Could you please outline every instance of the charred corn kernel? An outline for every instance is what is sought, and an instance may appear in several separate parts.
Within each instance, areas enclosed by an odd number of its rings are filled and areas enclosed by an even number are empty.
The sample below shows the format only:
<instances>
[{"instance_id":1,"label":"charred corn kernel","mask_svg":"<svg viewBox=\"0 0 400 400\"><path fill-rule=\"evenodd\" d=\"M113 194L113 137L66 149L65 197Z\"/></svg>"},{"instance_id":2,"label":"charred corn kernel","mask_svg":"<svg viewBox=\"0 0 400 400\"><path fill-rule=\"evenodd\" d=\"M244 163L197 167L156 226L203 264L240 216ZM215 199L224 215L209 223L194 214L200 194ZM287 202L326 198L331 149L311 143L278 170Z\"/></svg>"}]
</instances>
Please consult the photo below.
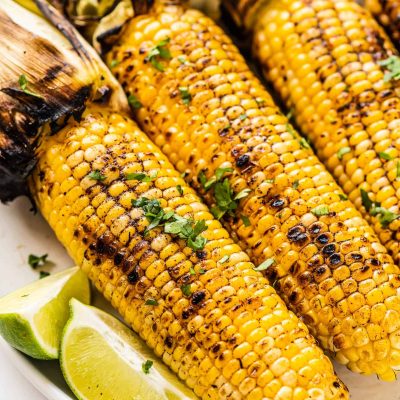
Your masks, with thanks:
<instances>
[{"instance_id":1,"label":"charred corn kernel","mask_svg":"<svg viewBox=\"0 0 400 400\"><path fill-rule=\"evenodd\" d=\"M30 187L38 206L74 259L86 271L97 287L164 362L203 399L262 399L267 389L272 397L284 395L297 379L298 371L292 367L292 359L304 352L304 347L309 348L307 361L303 364L316 374L322 374L317 384L305 379L299 387L311 397L316 388L328 398L347 399L347 390L335 375L330 364L321 372L317 362L324 355L297 317L289 311L262 274L254 270L254 266L209 212L157 148L136 125L125 117L111 113L102 108L87 109L79 122L71 122L55 135L47 138L43 144L43 153L30 181ZM157 199L163 208L173 211L183 217L195 220L205 220L208 228L203 234L208 240L203 250L195 252L182 240L168 234L159 226L145 234L148 221L142 210L125 199L134 200L142 197ZM292 343L291 352L283 355L284 346L275 335L270 335L262 326L262 319L277 314L274 328L291 339L298 337L299 344ZM260 378L267 367L263 360L262 343L268 343L268 349L279 355L268 372L268 377ZM94 186L81 187L94 165L103 165L99 173L104 174L104 180L94 180ZM157 170L157 176L148 182L127 180L126 171L150 175ZM79 179L69 179L80 163L89 162L89 172ZM91 208L90 212L74 207L64 206L72 200ZM83 148L90 155L85 162L80 155ZM86 140L85 132L95 134L96 140ZM157 301L157 306L149 306L145 301L150 298ZM52 172L62 164L64 173L59 175ZM52 189L59 184L64 190L57 193ZM177 184L182 185L182 192L175 190ZM398 339L393 335L391 341L397 345ZM74 143L74 152L70 152L70 143ZM101 152L97 151L99 145L105 146ZM223 257L228 257L229 261L221 263ZM275 379L276 384L268 386Z\"/></svg>"},{"instance_id":2,"label":"charred corn kernel","mask_svg":"<svg viewBox=\"0 0 400 400\"><path fill-rule=\"evenodd\" d=\"M400 105L396 80L390 80L387 67L381 63L398 54L394 46L368 12L353 0L312 0L272 0L267 3L260 0L225 0L237 17L240 13L245 24L253 29L253 51L263 68L264 72L293 113L297 123L314 145L320 158L335 177L349 197L371 223L383 243L399 265L400 257L400 156L398 149L400 112ZM371 9L389 29L396 32L395 39L400 39L400 0L367 0ZM365 191L372 202L379 203L385 211L385 215L372 212L361 195L361 190Z\"/></svg>"},{"instance_id":3,"label":"charred corn kernel","mask_svg":"<svg viewBox=\"0 0 400 400\"><path fill-rule=\"evenodd\" d=\"M343 199L342 191L312 152L308 143L300 138L277 108L269 94L251 72L237 49L219 27L199 12L179 6L165 6L165 2L158 1L150 14L131 19L120 38L107 55L107 61L120 60L113 71L128 93L136 96L143 106L135 113L142 127L181 172L185 171L211 207L216 205L215 187L205 193L203 184L217 173L219 168L229 168L226 178L235 195L245 189L251 190L236 206L232 216L226 215L226 224L257 265L267 261L266 273L289 306L299 314L324 346L341 356L342 350L351 348L355 351L364 338L353 334L354 329L359 328L364 332L368 319L352 315L368 302L364 294L350 298L357 290L358 282L371 277L362 275L378 271L377 276L391 270L384 281L399 279L399 271L368 225L350 202ZM253 335L260 328L284 346L290 344L289 337L284 335L283 321L286 317L278 313L264 314L256 324L249 314L237 311L230 315L242 338L239 346L233 350L234 355L244 356L253 344ZM172 59L162 59L163 71L148 65L146 55L160 40L159 32L169 40L168 49ZM266 347L261 358L268 366L283 356L281 349ZM285 384L274 378L264 389L264 396L273 397ZM242 302L248 298L247 291L240 291L245 281L235 278L232 284ZM299 7L302 3L298 2L298 20L302 21L302 15L312 14L313 10ZM227 284L216 277L208 284L216 290ZM192 100L182 100L180 89L188 88ZM321 84L308 85L310 93L321 92ZM345 332L343 320L348 316L354 325ZM154 26L160 27L147 34L144 41L142 33ZM236 371L232 377L238 381L244 372ZM342 58L347 50L346 46L336 51ZM318 98L317 104L327 104L328 98ZM274 45L279 50L283 39L279 38ZM307 32L307 20L299 28ZM177 63L179 57L183 57L189 62ZM305 382L314 372L310 372L301 382ZM354 275L353 285L348 279ZM198 175L204 174L203 183ZM268 299L264 306L271 307ZM259 354L257 341L255 351Z\"/></svg>"},{"instance_id":4,"label":"charred corn kernel","mask_svg":"<svg viewBox=\"0 0 400 400\"><path fill-rule=\"evenodd\" d=\"M378 20L389 32L391 37L396 45L399 46L400 34L400 4L399 0L366 0L365 3L367 7L371 12Z\"/></svg>"}]
</instances>

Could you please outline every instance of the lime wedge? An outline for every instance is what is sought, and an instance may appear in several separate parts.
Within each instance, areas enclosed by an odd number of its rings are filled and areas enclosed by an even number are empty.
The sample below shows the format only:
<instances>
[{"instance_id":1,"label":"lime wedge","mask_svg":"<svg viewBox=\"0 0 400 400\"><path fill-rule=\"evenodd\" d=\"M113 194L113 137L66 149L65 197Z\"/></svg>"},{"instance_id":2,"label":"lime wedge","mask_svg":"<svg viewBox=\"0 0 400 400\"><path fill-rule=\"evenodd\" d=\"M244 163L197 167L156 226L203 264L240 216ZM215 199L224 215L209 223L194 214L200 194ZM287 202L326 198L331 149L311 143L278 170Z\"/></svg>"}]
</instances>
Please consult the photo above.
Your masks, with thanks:
<instances>
[{"instance_id":1,"label":"lime wedge","mask_svg":"<svg viewBox=\"0 0 400 400\"><path fill-rule=\"evenodd\" d=\"M73 296L88 304L90 300L90 288L88 278L77 266L34 282L5 296L0 299L0 333L10 345L30 356L39 359L54 359L58 358L62 330L69 317L69 301Z\"/></svg>"},{"instance_id":2,"label":"lime wedge","mask_svg":"<svg viewBox=\"0 0 400 400\"><path fill-rule=\"evenodd\" d=\"M154 354L146 346L139 337L114 317L96 308L84 305L77 300L71 299L71 316L64 330L62 339L60 361L64 377L79 400L109 399L118 400L164 400L193 399L197 398L169 369L156 359Z\"/></svg>"}]
</instances>

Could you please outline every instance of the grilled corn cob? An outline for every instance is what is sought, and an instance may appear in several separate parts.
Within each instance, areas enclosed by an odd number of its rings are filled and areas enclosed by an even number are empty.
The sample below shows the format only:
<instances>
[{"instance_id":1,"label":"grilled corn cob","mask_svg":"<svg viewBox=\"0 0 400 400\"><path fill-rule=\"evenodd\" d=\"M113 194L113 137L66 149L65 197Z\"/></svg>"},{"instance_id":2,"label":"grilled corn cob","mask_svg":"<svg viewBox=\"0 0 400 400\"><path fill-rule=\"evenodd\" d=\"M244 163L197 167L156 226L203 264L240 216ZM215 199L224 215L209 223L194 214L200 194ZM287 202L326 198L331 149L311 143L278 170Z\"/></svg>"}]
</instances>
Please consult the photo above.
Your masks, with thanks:
<instances>
[{"instance_id":1,"label":"grilled corn cob","mask_svg":"<svg viewBox=\"0 0 400 400\"><path fill-rule=\"evenodd\" d=\"M362 218L315 156L305 141L300 138L280 112L267 92L250 71L239 52L222 30L200 12L171 4L177 2L157 1L150 14L132 19L125 27L118 41L107 54L108 63L128 94L140 124L181 172L187 173L190 180L202 193L218 218L223 212L226 224L260 269L264 270L286 302L306 323L323 346L336 354L337 359L353 370L364 373L376 373L384 379L394 379L392 368L397 368L400 354L395 338L400 327L399 271L369 226Z\"/></svg>"},{"instance_id":2,"label":"grilled corn cob","mask_svg":"<svg viewBox=\"0 0 400 400\"><path fill-rule=\"evenodd\" d=\"M396 45L399 46L400 34L400 0L366 0L365 2L370 11L371 11L382 25L387 29Z\"/></svg>"},{"instance_id":3,"label":"grilled corn cob","mask_svg":"<svg viewBox=\"0 0 400 400\"><path fill-rule=\"evenodd\" d=\"M74 260L89 276L96 286L163 361L203 399L347 399L347 390L335 375L329 360L318 347L306 327L285 305L261 273L255 270L248 257L214 218L159 150L125 114L113 111L106 97L99 99L89 97L79 118L64 120L64 127L55 134L43 136L37 155L37 164L29 181L29 187L38 207ZM44 22L3 0L0 9L23 19L23 26L35 26ZM87 61L90 52L65 22L59 20L56 24L69 34L72 43ZM52 32L51 41L44 40L43 45L55 51L57 32ZM110 88L107 75L102 75L102 94ZM32 35L26 38L28 47L38 38ZM65 71L74 71L64 58ZM32 78L30 86L42 90ZM0 70L9 66L1 61ZM46 85L46 80L41 80L42 87Z\"/></svg>"},{"instance_id":4,"label":"grilled corn cob","mask_svg":"<svg viewBox=\"0 0 400 400\"><path fill-rule=\"evenodd\" d=\"M400 263L400 166L399 146L400 100L398 94L398 85L389 69L396 68L396 50L371 15L354 1L344 0L299 1L291 0L262 2L246 0L236 4L241 13L249 12L245 18L247 25L257 21L253 34L254 54L261 64L266 75L293 113L298 124L314 145L319 156L353 202L373 225L382 242L392 254L397 264Z\"/></svg>"}]
</instances>

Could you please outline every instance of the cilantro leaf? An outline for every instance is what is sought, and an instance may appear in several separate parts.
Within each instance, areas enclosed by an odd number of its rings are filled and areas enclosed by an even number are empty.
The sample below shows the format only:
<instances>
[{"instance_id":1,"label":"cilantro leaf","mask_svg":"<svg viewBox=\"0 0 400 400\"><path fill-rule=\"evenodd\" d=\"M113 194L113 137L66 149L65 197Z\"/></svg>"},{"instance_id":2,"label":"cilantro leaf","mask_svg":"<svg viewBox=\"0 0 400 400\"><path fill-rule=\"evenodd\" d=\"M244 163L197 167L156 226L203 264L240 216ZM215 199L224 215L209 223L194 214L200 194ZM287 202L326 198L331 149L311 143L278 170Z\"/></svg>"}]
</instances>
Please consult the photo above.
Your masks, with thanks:
<instances>
[{"instance_id":1,"label":"cilantro leaf","mask_svg":"<svg viewBox=\"0 0 400 400\"><path fill-rule=\"evenodd\" d=\"M393 159L391 155L385 152L378 152L378 156L383 159L389 161Z\"/></svg>"},{"instance_id":2,"label":"cilantro leaf","mask_svg":"<svg viewBox=\"0 0 400 400\"><path fill-rule=\"evenodd\" d=\"M154 174L150 175L150 176L144 173L130 173L126 174L125 179L128 180L136 180L144 182L149 182L153 181L157 178L158 174L157 170Z\"/></svg>"},{"instance_id":3,"label":"cilantro leaf","mask_svg":"<svg viewBox=\"0 0 400 400\"><path fill-rule=\"evenodd\" d=\"M362 200L362 205L365 207L366 211L370 211L374 203L373 203L369 197L368 193L363 189L360 189L361 196Z\"/></svg>"},{"instance_id":4,"label":"cilantro leaf","mask_svg":"<svg viewBox=\"0 0 400 400\"><path fill-rule=\"evenodd\" d=\"M132 107L133 108L137 110L141 108L142 108L143 105L142 104L135 95L131 94L128 98L128 102Z\"/></svg>"},{"instance_id":5,"label":"cilantro leaf","mask_svg":"<svg viewBox=\"0 0 400 400\"><path fill-rule=\"evenodd\" d=\"M256 267L254 267L254 270L258 271L262 271L266 270L270 267L275 263L275 260L272 258L266 259L263 263Z\"/></svg>"},{"instance_id":6,"label":"cilantro leaf","mask_svg":"<svg viewBox=\"0 0 400 400\"><path fill-rule=\"evenodd\" d=\"M50 275L50 273L46 271L40 271L39 279L42 279Z\"/></svg>"},{"instance_id":7,"label":"cilantro leaf","mask_svg":"<svg viewBox=\"0 0 400 400\"><path fill-rule=\"evenodd\" d=\"M384 76L384 82L388 82L392 80L399 80L400 78L400 58L397 56L390 56L388 59L384 60L378 62L379 66L386 67L387 71Z\"/></svg>"},{"instance_id":8,"label":"cilantro leaf","mask_svg":"<svg viewBox=\"0 0 400 400\"><path fill-rule=\"evenodd\" d=\"M170 38L166 38L158 43L154 48L152 48L144 60L150 62L153 66L154 67L161 72L164 72L165 70L164 66L161 64L160 59L169 60L172 58L169 50L167 47L170 41Z\"/></svg>"},{"instance_id":9,"label":"cilantro leaf","mask_svg":"<svg viewBox=\"0 0 400 400\"><path fill-rule=\"evenodd\" d=\"M182 196L184 192L183 193L183 189L181 185L177 185L176 188L179 194Z\"/></svg>"},{"instance_id":10,"label":"cilantro leaf","mask_svg":"<svg viewBox=\"0 0 400 400\"><path fill-rule=\"evenodd\" d=\"M23 74L19 76L18 83L22 91L27 94L34 97L41 98L43 97L33 92L28 89L28 81L26 75Z\"/></svg>"},{"instance_id":11,"label":"cilantro leaf","mask_svg":"<svg viewBox=\"0 0 400 400\"><path fill-rule=\"evenodd\" d=\"M192 292L191 291L191 285L189 284L184 284L181 286L181 290L183 294L187 297L191 296Z\"/></svg>"},{"instance_id":12,"label":"cilantro leaf","mask_svg":"<svg viewBox=\"0 0 400 400\"><path fill-rule=\"evenodd\" d=\"M29 254L28 259L28 264L29 264L31 268L35 269L40 266L42 266L47 263L48 254L45 254L41 256L38 256L33 254Z\"/></svg>"},{"instance_id":13,"label":"cilantro leaf","mask_svg":"<svg viewBox=\"0 0 400 400\"><path fill-rule=\"evenodd\" d=\"M103 182L106 178L99 170L95 170L88 174L88 177L93 180L100 181L98 182Z\"/></svg>"},{"instance_id":14,"label":"cilantro leaf","mask_svg":"<svg viewBox=\"0 0 400 400\"><path fill-rule=\"evenodd\" d=\"M339 197L341 201L345 201L348 200L348 197L345 195L341 193L339 193Z\"/></svg>"},{"instance_id":15,"label":"cilantro leaf","mask_svg":"<svg viewBox=\"0 0 400 400\"><path fill-rule=\"evenodd\" d=\"M316 216L323 216L329 214L329 210L328 206L324 205L319 205L311 210L312 213Z\"/></svg>"},{"instance_id":16,"label":"cilantro leaf","mask_svg":"<svg viewBox=\"0 0 400 400\"><path fill-rule=\"evenodd\" d=\"M150 370L153 365L153 361L150 360L146 360L142 365L142 370L145 374L149 374L150 372Z\"/></svg>"},{"instance_id":17,"label":"cilantro leaf","mask_svg":"<svg viewBox=\"0 0 400 400\"><path fill-rule=\"evenodd\" d=\"M150 298L146 300L145 305L157 306L158 305L158 301L156 299Z\"/></svg>"},{"instance_id":18,"label":"cilantro leaf","mask_svg":"<svg viewBox=\"0 0 400 400\"><path fill-rule=\"evenodd\" d=\"M337 155L339 160L342 160L344 155L349 153L351 152L351 148L349 147L343 147L338 150Z\"/></svg>"},{"instance_id":19,"label":"cilantro leaf","mask_svg":"<svg viewBox=\"0 0 400 400\"><path fill-rule=\"evenodd\" d=\"M293 183L292 188L293 186L293 189L297 190L299 186L299 180L295 180Z\"/></svg>"},{"instance_id":20,"label":"cilantro leaf","mask_svg":"<svg viewBox=\"0 0 400 400\"><path fill-rule=\"evenodd\" d=\"M245 215L241 215L241 219L245 227L247 227L251 226L251 223L249 218Z\"/></svg>"},{"instance_id":21,"label":"cilantro leaf","mask_svg":"<svg viewBox=\"0 0 400 400\"><path fill-rule=\"evenodd\" d=\"M190 93L188 88L186 87L179 87L180 94L183 102L185 105L189 105L191 101L192 97Z\"/></svg>"}]
</instances>

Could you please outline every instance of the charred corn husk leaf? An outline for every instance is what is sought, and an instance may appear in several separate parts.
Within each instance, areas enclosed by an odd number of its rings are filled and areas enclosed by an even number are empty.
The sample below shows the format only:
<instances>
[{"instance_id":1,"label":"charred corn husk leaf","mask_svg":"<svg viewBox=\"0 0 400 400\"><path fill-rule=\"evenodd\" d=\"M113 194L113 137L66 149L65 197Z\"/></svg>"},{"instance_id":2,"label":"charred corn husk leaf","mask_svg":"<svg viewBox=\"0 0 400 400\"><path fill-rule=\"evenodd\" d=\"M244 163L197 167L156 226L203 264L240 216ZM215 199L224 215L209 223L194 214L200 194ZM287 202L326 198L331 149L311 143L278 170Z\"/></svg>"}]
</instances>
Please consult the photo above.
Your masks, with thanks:
<instances>
[{"instance_id":1,"label":"charred corn husk leaf","mask_svg":"<svg viewBox=\"0 0 400 400\"><path fill-rule=\"evenodd\" d=\"M201 191L216 216L222 217L243 248L247 249L253 261L270 279L288 304L308 325L324 347L334 352L339 360L355 371L366 373L378 373L382 378L393 379L392 369L398 366L398 345L391 341L400 329L397 289L400 284L399 270L373 232L312 152L307 142L300 138L276 106L268 93L250 71L238 50L220 28L200 12L172 5L167 2L157 2L150 15L133 18L125 27L118 42L107 55L108 63L128 94L140 124L180 171L188 173L188 178ZM389 330L382 327L383 323L390 325Z\"/></svg>"},{"instance_id":2,"label":"charred corn husk leaf","mask_svg":"<svg viewBox=\"0 0 400 400\"><path fill-rule=\"evenodd\" d=\"M101 80L101 76L107 76L101 72L106 70L102 63L92 63L93 50L88 46L88 50L78 47L72 48L70 42L58 34L54 28L44 23L43 18L28 12L12 1L5 0L0 3L0 50L2 57L0 68L0 200L7 201L18 195L26 192L25 180L34 165L40 145L41 135L56 131L70 115L79 115L88 99L102 99L106 87L110 96L112 90L121 97L120 89L109 75L107 82ZM120 105L114 94L109 99L115 102Z\"/></svg>"},{"instance_id":3,"label":"charred corn husk leaf","mask_svg":"<svg viewBox=\"0 0 400 400\"><path fill-rule=\"evenodd\" d=\"M252 1L263 6L257 8L257 17L246 16L245 21L254 21L253 38L254 53L264 69L265 75L271 82L293 113L297 123L313 144L320 158L334 175L348 196L374 227L382 242L392 254L397 264L400 262L400 161L398 141L400 121L400 106L398 72L400 60L394 46L369 13L354 1L345 0L301 1L290 0L262 2Z\"/></svg>"},{"instance_id":4,"label":"charred corn husk leaf","mask_svg":"<svg viewBox=\"0 0 400 400\"><path fill-rule=\"evenodd\" d=\"M378 20L388 31L396 46L400 46L400 0L365 0L366 5L373 14Z\"/></svg>"},{"instance_id":5,"label":"charred corn husk leaf","mask_svg":"<svg viewBox=\"0 0 400 400\"><path fill-rule=\"evenodd\" d=\"M320 399L348 399L347 390L334 374L331 363L316 344L306 327L285 305L248 257L231 238L161 152L131 120L123 114L113 111L109 105L88 101L79 119L70 118L56 134L43 137L38 162L29 181L30 189L38 207L74 260L89 276L96 286L163 361L202 399L244 399L259 400L267 398ZM64 33L69 26L58 19L59 26ZM59 15L48 9L53 18Z\"/></svg>"}]
</instances>

